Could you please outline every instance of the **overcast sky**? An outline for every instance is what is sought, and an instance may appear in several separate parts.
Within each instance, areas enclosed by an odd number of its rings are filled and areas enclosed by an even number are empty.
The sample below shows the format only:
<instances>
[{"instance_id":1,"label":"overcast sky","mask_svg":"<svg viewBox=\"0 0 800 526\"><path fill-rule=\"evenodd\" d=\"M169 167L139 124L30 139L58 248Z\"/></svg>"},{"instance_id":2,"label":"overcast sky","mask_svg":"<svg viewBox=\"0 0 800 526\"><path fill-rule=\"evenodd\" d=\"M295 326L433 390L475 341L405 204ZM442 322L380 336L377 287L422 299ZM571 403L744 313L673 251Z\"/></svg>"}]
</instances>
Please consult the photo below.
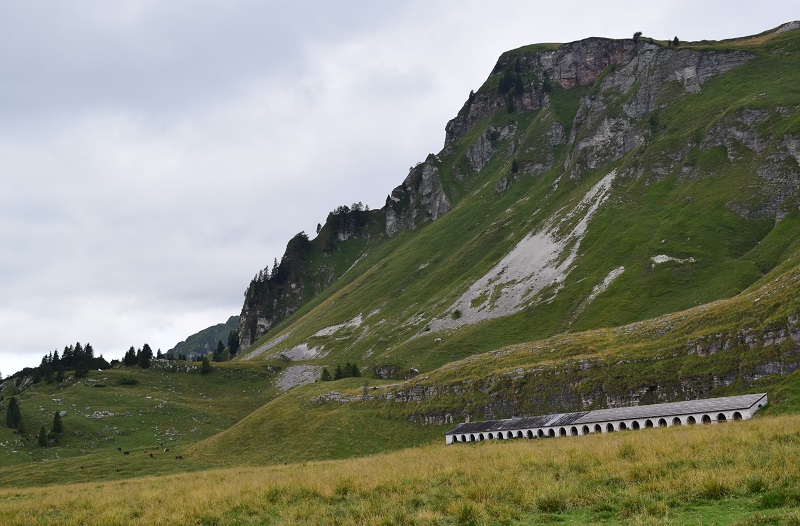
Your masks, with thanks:
<instances>
[{"instance_id":1,"label":"overcast sky","mask_svg":"<svg viewBox=\"0 0 800 526\"><path fill-rule=\"evenodd\" d=\"M190 334L240 313L244 291L253 275L282 255L287 241L301 229L311 234L335 206L360 202L380 209L388 193L404 179L409 167L442 148L445 123L456 114L470 91L482 85L502 51L537 42L568 42L591 36L629 38L635 30L656 38L721 39L757 33L800 17L795 2L684 1L642 2L603 1L579 2L432 0L398 2L229 0L215 2L192 0L0 0L0 373L5 375L38 363L44 354L69 344L89 342L109 360L145 343L165 351Z\"/></svg>"}]
</instances>

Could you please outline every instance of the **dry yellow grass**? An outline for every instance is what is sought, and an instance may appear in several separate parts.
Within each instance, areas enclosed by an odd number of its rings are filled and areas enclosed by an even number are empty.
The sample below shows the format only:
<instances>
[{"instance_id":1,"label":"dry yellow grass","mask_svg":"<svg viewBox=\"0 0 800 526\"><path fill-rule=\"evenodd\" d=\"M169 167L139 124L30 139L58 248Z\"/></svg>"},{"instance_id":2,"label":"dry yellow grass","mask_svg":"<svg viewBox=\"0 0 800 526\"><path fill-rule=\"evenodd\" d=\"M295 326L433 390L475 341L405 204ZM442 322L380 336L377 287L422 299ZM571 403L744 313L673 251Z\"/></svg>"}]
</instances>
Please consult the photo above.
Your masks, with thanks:
<instances>
[{"instance_id":1,"label":"dry yellow grass","mask_svg":"<svg viewBox=\"0 0 800 526\"><path fill-rule=\"evenodd\" d=\"M800 416L793 415L716 425L662 429L544 440L491 442L450 446L438 445L357 459L274 466L231 468L105 483L0 490L0 525L54 524L67 525L166 524L475 524L508 523L543 514L604 514L621 521L669 521L689 503L755 499L760 495L775 494L780 508L797 506L800 486Z\"/></svg>"}]
</instances>

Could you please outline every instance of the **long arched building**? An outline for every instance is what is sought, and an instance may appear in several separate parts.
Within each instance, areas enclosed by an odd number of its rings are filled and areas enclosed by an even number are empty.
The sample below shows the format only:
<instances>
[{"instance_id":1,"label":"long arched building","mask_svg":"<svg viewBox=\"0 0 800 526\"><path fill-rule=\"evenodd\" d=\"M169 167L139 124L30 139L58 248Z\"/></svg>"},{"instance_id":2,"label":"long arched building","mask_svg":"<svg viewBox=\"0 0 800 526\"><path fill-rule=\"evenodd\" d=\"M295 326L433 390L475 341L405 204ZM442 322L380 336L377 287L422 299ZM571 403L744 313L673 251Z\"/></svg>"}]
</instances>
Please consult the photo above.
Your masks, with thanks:
<instances>
[{"instance_id":1,"label":"long arched building","mask_svg":"<svg viewBox=\"0 0 800 526\"><path fill-rule=\"evenodd\" d=\"M745 420L751 418L755 412L767 404L767 393L760 393L728 397L589 411L528 417L519 417L501 420L469 422L460 424L445 434L447 444L499 439L524 438L536 438L584 435L594 433L606 433L621 430L723 422L731 420Z\"/></svg>"}]
</instances>

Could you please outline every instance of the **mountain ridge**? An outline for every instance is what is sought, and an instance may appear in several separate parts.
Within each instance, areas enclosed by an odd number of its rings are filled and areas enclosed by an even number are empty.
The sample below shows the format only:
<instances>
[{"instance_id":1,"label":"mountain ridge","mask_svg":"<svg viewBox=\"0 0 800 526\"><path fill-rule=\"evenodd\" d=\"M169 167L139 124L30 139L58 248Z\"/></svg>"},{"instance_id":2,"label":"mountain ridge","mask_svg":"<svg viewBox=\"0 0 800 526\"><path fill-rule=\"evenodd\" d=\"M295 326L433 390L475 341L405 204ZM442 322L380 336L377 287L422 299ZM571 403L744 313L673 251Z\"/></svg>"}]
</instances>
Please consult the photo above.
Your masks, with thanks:
<instances>
[{"instance_id":1,"label":"mountain ridge","mask_svg":"<svg viewBox=\"0 0 800 526\"><path fill-rule=\"evenodd\" d=\"M733 41L685 43L677 47L656 42L594 38L561 45L532 45L504 53L486 81L446 126L445 147L411 169L403 183L392 191L381 211L359 211L367 218L329 242L351 210L332 212L316 238L287 247L286 263L295 262L292 278L282 286L289 292L263 296L262 303L285 306L276 316L255 308L257 302L244 302L240 335L243 346L278 354L297 348L313 349L309 363L325 364L324 356L368 362L374 371L424 369L447 363L445 357L433 358L436 338L463 340L464 329L494 318L490 314L514 286L519 289L518 313L525 319L534 310L545 325L532 331L519 316L498 316L499 345L600 325L625 323L728 296L743 290L776 264L794 242L777 225L793 219L798 191L798 116L796 88L787 88L797 39L791 29ZM501 278L508 269L502 263L524 239L558 239L559 250L541 254L540 272L562 267L561 280L541 283L536 292L523 284L544 274ZM615 173L606 198L588 219L572 211L608 174ZM635 297L635 290L644 291L628 306L612 310L603 306L611 297ZM685 290L667 290L674 279L685 282ZM771 78L778 84L767 94L760 89ZM473 353L492 344L480 337ZM579 225L586 237L568 236ZM326 333L326 328L347 326L346 331ZM485 288L464 295L481 282ZM724 281L720 269L732 270ZM773 246L769 255L760 244Z\"/></svg>"}]
</instances>

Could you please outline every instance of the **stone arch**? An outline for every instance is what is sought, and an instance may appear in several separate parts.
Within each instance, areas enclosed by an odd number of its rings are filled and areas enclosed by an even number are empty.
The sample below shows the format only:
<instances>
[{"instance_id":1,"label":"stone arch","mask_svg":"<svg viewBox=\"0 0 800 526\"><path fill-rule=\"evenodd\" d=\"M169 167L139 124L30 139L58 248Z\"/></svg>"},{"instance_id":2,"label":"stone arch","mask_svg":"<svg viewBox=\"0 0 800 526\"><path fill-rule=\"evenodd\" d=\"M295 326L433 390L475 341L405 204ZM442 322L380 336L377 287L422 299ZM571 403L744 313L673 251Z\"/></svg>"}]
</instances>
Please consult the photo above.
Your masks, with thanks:
<instances>
[{"instance_id":1,"label":"stone arch","mask_svg":"<svg viewBox=\"0 0 800 526\"><path fill-rule=\"evenodd\" d=\"M537 432L537 436L540 438L546 437L545 436L545 434L543 430L541 429L540 428Z\"/></svg>"},{"instance_id":2,"label":"stone arch","mask_svg":"<svg viewBox=\"0 0 800 526\"><path fill-rule=\"evenodd\" d=\"M673 420L673 426L678 426L682 425L682 422L680 418L678 417L674 417Z\"/></svg>"},{"instance_id":3,"label":"stone arch","mask_svg":"<svg viewBox=\"0 0 800 526\"><path fill-rule=\"evenodd\" d=\"M534 434L532 430L527 430L527 438L531 439L534 438Z\"/></svg>"},{"instance_id":4,"label":"stone arch","mask_svg":"<svg viewBox=\"0 0 800 526\"><path fill-rule=\"evenodd\" d=\"M667 421L663 418L662 418L658 420L658 427L667 427Z\"/></svg>"},{"instance_id":5,"label":"stone arch","mask_svg":"<svg viewBox=\"0 0 800 526\"><path fill-rule=\"evenodd\" d=\"M726 415L723 413L719 413L716 417L717 422L725 422L727 419Z\"/></svg>"},{"instance_id":6,"label":"stone arch","mask_svg":"<svg viewBox=\"0 0 800 526\"><path fill-rule=\"evenodd\" d=\"M562 427L559 430L559 436L567 436L567 432L566 428Z\"/></svg>"},{"instance_id":7,"label":"stone arch","mask_svg":"<svg viewBox=\"0 0 800 526\"><path fill-rule=\"evenodd\" d=\"M628 428L627 424L624 422L620 422L618 427L620 431L621 430L627 430Z\"/></svg>"},{"instance_id":8,"label":"stone arch","mask_svg":"<svg viewBox=\"0 0 800 526\"><path fill-rule=\"evenodd\" d=\"M489 433L488 435L488 439L491 440L494 438L493 433Z\"/></svg>"},{"instance_id":9,"label":"stone arch","mask_svg":"<svg viewBox=\"0 0 800 526\"><path fill-rule=\"evenodd\" d=\"M733 420L742 420L742 415L739 411L733 413Z\"/></svg>"},{"instance_id":10,"label":"stone arch","mask_svg":"<svg viewBox=\"0 0 800 526\"><path fill-rule=\"evenodd\" d=\"M475 436L474 434L470 434L469 438L471 439L468 441L472 442L476 441Z\"/></svg>"},{"instance_id":11,"label":"stone arch","mask_svg":"<svg viewBox=\"0 0 800 526\"><path fill-rule=\"evenodd\" d=\"M704 424L708 424L712 422L711 418L708 414L704 414L702 417L701 422Z\"/></svg>"},{"instance_id":12,"label":"stone arch","mask_svg":"<svg viewBox=\"0 0 800 526\"><path fill-rule=\"evenodd\" d=\"M555 430L551 428L550 430L549 428L548 435L550 437L556 437Z\"/></svg>"},{"instance_id":13,"label":"stone arch","mask_svg":"<svg viewBox=\"0 0 800 526\"><path fill-rule=\"evenodd\" d=\"M569 436L578 436L578 431L577 427L573 426L572 426L569 431Z\"/></svg>"},{"instance_id":14,"label":"stone arch","mask_svg":"<svg viewBox=\"0 0 800 526\"><path fill-rule=\"evenodd\" d=\"M478 436L478 440L481 441L483 441L485 438L483 434L484 433L480 433Z\"/></svg>"},{"instance_id":15,"label":"stone arch","mask_svg":"<svg viewBox=\"0 0 800 526\"><path fill-rule=\"evenodd\" d=\"M653 428L654 426L653 421L649 419L648 418L645 422L645 428Z\"/></svg>"},{"instance_id":16,"label":"stone arch","mask_svg":"<svg viewBox=\"0 0 800 526\"><path fill-rule=\"evenodd\" d=\"M614 423L608 423L606 427L606 430L608 433L616 431L615 430L613 424Z\"/></svg>"},{"instance_id":17,"label":"stone arch","mask_svg":"<svg viewBox=\"0 0 800 526\"><path fill-rule=\"evenodd\" d=\"M454 435L452 439L452 443L458 443L459 441L459 439L458 435Z\"/></svg>"},{"instance_id":18,"label":"stone arch","mask_svg":"<svg viewBox=\"0 0 800 526\"><path fill-rule=\"evenodd\" d=\"M516 438L523 438L523 432L521 431L517 431L516 436Z\"/></svg>"},{"instance_id":19,"label":"stone arch","mask_svg":"<svg viewBox=\"0 0 800 526\"><path fill-rule=\"evenodd\" d=\"M633 430L639 430L641 426L640 425L638 421L633 421L631 426Z\"/></svg>"},{"instance_id":20,"label":"stone arch","mask_svg":"<svg viewBox=\"0 0 800 526\"><path fill-rule=\"evenodd\" d=\"M689 425L693 425L697 423L695 417L693 416L689 416L687 419L687 424Z\"/></svg>"},{"instance_id":21,"label":"stone arch","mask_svg":"<svg viewBox=\"0 0 800 526\"><path fill-rule=\"evenodd\" d=\"M594 432L597 433L602 433L602 426L599 424L595 424L594 428Z\"/></svg>"},{"instance_id":22,"label":"stone arch","mask_svg":"<svg viewBox=\"0 0 800 526\"><path fill-rule=\"evenodd\" d=\"M582 428L582 434L586 435L591 433L589 426L588 425L584 425Z\"/></svg>"}]
</instances>

